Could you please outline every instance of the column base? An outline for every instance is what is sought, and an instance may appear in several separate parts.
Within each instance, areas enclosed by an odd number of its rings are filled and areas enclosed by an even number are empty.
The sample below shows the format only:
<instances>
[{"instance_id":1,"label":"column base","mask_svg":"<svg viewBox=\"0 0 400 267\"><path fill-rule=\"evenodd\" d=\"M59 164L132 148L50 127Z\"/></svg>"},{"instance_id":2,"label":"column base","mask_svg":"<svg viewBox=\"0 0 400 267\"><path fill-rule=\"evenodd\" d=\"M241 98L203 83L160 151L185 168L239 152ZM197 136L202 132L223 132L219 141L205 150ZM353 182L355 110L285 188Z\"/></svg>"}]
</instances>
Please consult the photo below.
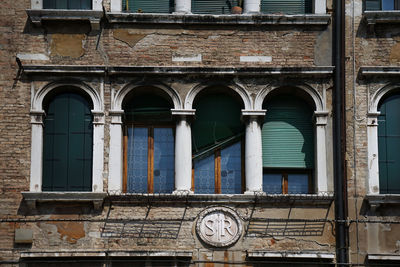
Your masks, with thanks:
<instances>
[{"instance_id":1,"label":"column base","mask_svg":"<svg viewBox=\"0 0 400 267\"><path fill-rule=\"evenodd\" d=\"M179 196L188 195L193 195L194 193L193 191L189 190L176 190L171 193L174 195L181 195Z\"/></svg>"},{"instance_id":2,"label":"column base","mask_svg":"<svg viewBox=\"0 0 400 267\"><path fill-rule=\"evenodd\" d=\"M261 196L265 196L266 194L265 192L260 190L261 191L246 191L245 190L244 195L254 195Z\"/></svg>"}]
</instances>

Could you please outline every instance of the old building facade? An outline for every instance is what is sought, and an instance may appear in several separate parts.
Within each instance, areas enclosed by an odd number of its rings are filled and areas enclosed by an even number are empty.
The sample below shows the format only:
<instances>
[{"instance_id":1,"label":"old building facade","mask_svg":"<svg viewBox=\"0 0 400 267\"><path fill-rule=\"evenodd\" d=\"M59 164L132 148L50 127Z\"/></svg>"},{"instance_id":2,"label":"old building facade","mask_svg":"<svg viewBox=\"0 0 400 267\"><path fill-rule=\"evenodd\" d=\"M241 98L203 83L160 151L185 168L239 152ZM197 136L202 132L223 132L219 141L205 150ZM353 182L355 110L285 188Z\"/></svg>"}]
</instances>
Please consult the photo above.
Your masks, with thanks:
<instances>
[{"instance_id":1,"label":"old building facade","mask_svg":"<svg viewBox=\"0 0 400 267\"><path fill-rule=\"evenodd\" d=\"M333 2L324 0L275 1L261 0L226 1L188 0L163 1L105 0L57 1L41 0L6 0L2 8L0 49L1 65L0 83L1 115L1 172L0 263L12 266L213 266L275 266L291 264L298 266L336 265L337 235L334 197L335 188L334 151L334 33ZM396 124L399 52L397 23L400 16L396 11L399 2L359 1L345 2L346 71L344 107L345 113L344 141L346 214L346 253L351 264L395 264L399 259L398 200Z\"/></svg>"}]
</instances>

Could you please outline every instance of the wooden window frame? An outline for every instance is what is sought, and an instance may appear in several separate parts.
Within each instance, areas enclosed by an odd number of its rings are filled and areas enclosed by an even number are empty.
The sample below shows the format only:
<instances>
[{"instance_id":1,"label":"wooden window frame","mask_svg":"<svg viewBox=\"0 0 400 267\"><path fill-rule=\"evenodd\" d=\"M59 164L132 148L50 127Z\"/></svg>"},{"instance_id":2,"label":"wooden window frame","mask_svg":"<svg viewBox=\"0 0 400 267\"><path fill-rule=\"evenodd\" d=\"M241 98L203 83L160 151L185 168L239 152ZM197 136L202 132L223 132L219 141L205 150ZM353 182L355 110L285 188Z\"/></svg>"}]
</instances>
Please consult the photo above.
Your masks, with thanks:
<instances>
[{"instance_id":1,"label":"wooden window frame","mask_svg":"<svg viewBox=\"0 0 400 267\"><path fill-rule=\"evenodd\" d=\"M279 169L265 168L264 166L263 171L263 175L266 174L279 174L281 175L282 183L282 193L280 194L285 194L283 195L289 194L288 189L289 184L288 183L288 174L307 174L308 176L308 194L313 194L314 192L314 184L313 169Z\"/></svg>"},{"instance_id":2,"label":"wooden window frame","mask_svg":"<svg viewBox=\"0 0 400 267\"><path fill-rule=\"evenodd\" d=\"M214 150L214 177L215 189L214 194L222 194L221 191L221 150L233 144L234 144L234 142L222 147ZM243 136L240 140L241 146L241 193L243 194L245 191L245 139ZM195 178L194 161L192 158L192 170L191 191L195 193Z\"/></svg>"},{"instance_id":3,"label":"wooden window frame","mask_svg":"<svg viewBox=\"0 0 400 267\"><path fill-rule=\"evenodd\" d=\"M147 176L147 193L154 193L154 128L169 128L173 130L174 141L175 143L175 125L168 123L151 124L141 123L137 123L129 122L124 124L123 135L123 182L122 187L124 193L128 193L127 187L128 179L128 129L129 127L136 128L134 127L141 128L148 128L148 143Z\"/></svg>"}]
</instances>

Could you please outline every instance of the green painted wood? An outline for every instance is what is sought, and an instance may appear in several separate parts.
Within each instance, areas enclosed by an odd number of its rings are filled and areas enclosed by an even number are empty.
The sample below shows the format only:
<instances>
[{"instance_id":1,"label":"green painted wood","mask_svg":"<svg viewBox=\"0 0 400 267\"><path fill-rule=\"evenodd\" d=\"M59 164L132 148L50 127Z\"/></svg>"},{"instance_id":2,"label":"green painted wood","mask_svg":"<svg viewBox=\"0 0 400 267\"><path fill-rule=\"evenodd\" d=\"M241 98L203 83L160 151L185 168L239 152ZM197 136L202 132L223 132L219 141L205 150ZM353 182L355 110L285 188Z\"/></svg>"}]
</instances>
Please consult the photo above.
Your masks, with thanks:
<instances>
[{"instance_id":1,"label":"green painted wood","mask_svg":"<svg viewBox=\"0 0 400 267\"><path fill-rule=\"evenodd\" d=\"M305 102L290 95L281 95L271 99L266 103L264 107L267 111L262 128L262 138L263 166L267 168L314 168L314 132L312 119L313 111Z\"/></svg>"},{"instance_id":2,"label":"green painted wood","mask_svg":"<svg viewBox=\"0 0 400 267\"><path fill-rule=\"evenodd\" d=\"M172 13L174 10L174 0L159 0L155 1L145 0L122 0L122 10L127 11L141 13Z\"/></svg>"},{"instance_id":3,"label":"green painted wood","mask_svg":"<svg viewBox=\"0 0 400 267\"><path fill-rule=\"evenodd\" d=\"M88 103L82 96L72 93L63 93L54 97L49 104L46 113L47 115L44 124L43 169L43 191L91 191L92 177L92 150L93 142L92 115Z\"/></svg>"},{"instance_id":4,"label":"green painted wood","mask_svg":"<svg viewBox=\"0 0 400 267\"><path fill-rule=\"evenodd\" d=\"M399 155L400 147L400 123L399 119L400 113L400 95L394 95L385 99L380 105L379 110L381 113L378 119L378 142L379 164L380 193L385 194L396 194L400 193L400 153Z\"/></svg>"},{"instance_id":5,"label":"green painted wood","mask_svg":"<svg viewBox=\"0 0 400 267\"><path fill-rule=\"evenodd\" d=\"M46 9L81 9L88 10L92 9L92 0L43 0L43 8Z\"/></svg>"},{"instance_id":6,"label":"green painted wood","mask_svg":"<svg viewBox=\"0 0 400 267\"><path fill-rule=\"evenodd\" d=\"M312 13L312 0L262 0L261 3L261 12L264 13L274 13L295 14L299 14Z\"/></svg>"},{"instance_id":7,"label":"green painted wood","mask_svg":"<svg viewBox=\"0 0 400 267\"><path fill-rule=\"evenodd\" d=\"M225 140L238 135L244 131L244 127L241 121L241 111L242 107L240 103L233 98L223 94L218 93L214 94L209 94L205 95L195 102L194 107L196 110L196 116L194 121L192 124L192 139L193 137L192 148L194 153L201 151L209 147L224 141Z\"/></svg>"},{"instance_id":8,"label":"green painted wood","mask_svg":"<svg viewBox=\"0 0 400 267\"><path fill-rule=\"evenodd\" d=\"M192 5L192 13L197 14L231 14L231 10L233 6L237 6L239 1L235 0L192 0L191 7Z\"/></svg>"},{"instance_id":9,"label":"green painted wood","mask_svg":"<svg viewBox=\"0 0 400 267\"><path fill-rule=\"evenodd\" d=\"M366 0L365 3L365 9L369 11L377 10L381 10L382 8L381 4L381 0Z\"/></svg>"},{"instance_id":10,"label":"green painted wood","mask_svg":"<svg viewBox=\"0 0 400 267\"><path fill-rule=\"evenodd\" d=\"M123 106L126 121L135 122L163 122L172 120L171 114L171 110L173 107L172 103L170 103L164 98L160 96L152 94L144 94L136 96L127 99Z\"/></svg>"}]
</instances>

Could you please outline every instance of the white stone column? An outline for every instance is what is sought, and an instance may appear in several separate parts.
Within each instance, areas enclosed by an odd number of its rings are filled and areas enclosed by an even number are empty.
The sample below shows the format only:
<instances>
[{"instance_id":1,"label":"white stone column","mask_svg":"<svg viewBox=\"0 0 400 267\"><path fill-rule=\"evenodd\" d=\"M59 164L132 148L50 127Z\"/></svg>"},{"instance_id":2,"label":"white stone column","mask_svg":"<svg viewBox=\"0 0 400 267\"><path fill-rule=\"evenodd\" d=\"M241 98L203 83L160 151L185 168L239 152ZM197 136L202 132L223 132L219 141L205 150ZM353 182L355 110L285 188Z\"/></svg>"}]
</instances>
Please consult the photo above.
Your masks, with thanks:
<instances>
[{"instance_id":1,"label":"white stone column","mask_svg":"<svg viewBox=\"0 0 400 267\"><path fill-rule=\"evenodd\" d=\"M92 0L92 10L101 11L103 10L102 6L102 2L104 1L100 0ZM112 2L115 0L110 1Z\"/></svg>"},{"instance_id":2,"label":"white stone column","mask_svg":"<svg viewBox=\"0 0 400 267\"><path fill-rule=\"evenodd\" d=\"M173 13L180 14L190 14L191 12L191 0L175 0L175 12Z\"/></svg>"},{"instance_id":3,"label":"white stone column","mask_svg":"<svg viewBox=\"0 0 400 267\"><path fill-rule=\"evenodd\" d=\"M123 166L123 155L122 138L123 134L122 129L122 115L125 113L121 110L116 111L110 111L109 113L111 117L110 132L110 139L109 162L109 168L108 191L112 194L122 193Z\"/></svg>"},{"instance_id":4,"label":"white stone column","mask_svg":"<svg viewBox=\"0 0 400 267\"><path fill-rule=\"evenodd\" d=\"M316 134L315 139L315 149L314 147L315 155L315 174L316 178L315 181L315 185L316 193L324 193L328 192L327 168L326 161L327 156L326 155L326 133L327 117L329 113L325 111L314 112L315 120L315 130Z\"/></svg>"},{"instance_id":5,"label":"white stone column","mask_svg":"<svg viewBox=\"0 0 400 267\"><path fill-rule=\"evenodd\" d=\"M367 131L368 139L368 194L376 195L379 194L379 172L378 149L378 118L380 111L375 113L368 113Z\"/></svg>"},{"instance_id":6,"label":"white stone column","mask_svg":"<svg viewBox=\"0 0 400 267\"><path fill-rule=\"evenodd\" d=\"M31 160L30 183L30 192L42 192L42 184L43 152L43 119L45 114L44 111L30 111L31 119Z\"/></svg>"},{"instance_id":7,"label":"white stone column","mask_svg":"<svg viewBox=\"0 0 400 267\"><path fill-rule=\"evenodd\" d=\"M92 175L92 192L103 192L103 178L104 156L104 113L101 111L92 111L93 117L93 160L92 164L93 168Z\"/></svg>"},{"instance_id":8,"label":"white stone column","mask_svg":"<svg viewBox=\"0 0 400 267\"><path fill-rule=\"evenodd\" d=\"M244 8L243 13L246 14L259 13L260 11L260 0L244 0Z\"/></svg>"},{"instance_id":9,"label":"white stone column","mask_svg":"<svg viewBox=\"0 0 400 267\"><path fill-rule=\"evenodd\" d=\"M262 154L262 143L261 128L260 124L258 120L265 115L265 111L260 111L242 110L242 115L245 119L246 123L245 138L245 167L246 189L245 194L263 194L263 177Z\"/></svg>"},{"instance_id":10,"label":"white stone column","mask_svg":"<svg viewBox=\"0 0 400 267\"><path fill-rule=\"evenodd\" d=\"M195 114L195 110L172 110L172 114L176 117L176 124L175 151L175 189L174 194L193 193L191 190L192 172L192 150L191 127L190 123L188 120Z\"/></svg>"},{"instance_id":11,"label":"white stone column","mask_svg":"<svg viewBox=\"0 0 400 267\"><path fill-rule=\"evenodd\" d=\"M122 10L122 0L111 0L111 12L121 12Z\"/></svg>"},{"instance_id":12,"label":"white stone column","mask_svg":"<svg viewBox=\"0 0 400 267\"><path fill-rule=\"evenodd\" d=\"M31 0L31 9L43 9L43 0Z\"/></svg>"},{"instance_id":13,"label":"white stone column","mask_svg":"<svg viewBox=\"0 0 400 267\"><path fill-rule=\"evenodd\" d=\"M328 0L314 0L313 3L313 13L316 14L325 14L326 12L326 1Z\"/></svg>"}]
</instances>

